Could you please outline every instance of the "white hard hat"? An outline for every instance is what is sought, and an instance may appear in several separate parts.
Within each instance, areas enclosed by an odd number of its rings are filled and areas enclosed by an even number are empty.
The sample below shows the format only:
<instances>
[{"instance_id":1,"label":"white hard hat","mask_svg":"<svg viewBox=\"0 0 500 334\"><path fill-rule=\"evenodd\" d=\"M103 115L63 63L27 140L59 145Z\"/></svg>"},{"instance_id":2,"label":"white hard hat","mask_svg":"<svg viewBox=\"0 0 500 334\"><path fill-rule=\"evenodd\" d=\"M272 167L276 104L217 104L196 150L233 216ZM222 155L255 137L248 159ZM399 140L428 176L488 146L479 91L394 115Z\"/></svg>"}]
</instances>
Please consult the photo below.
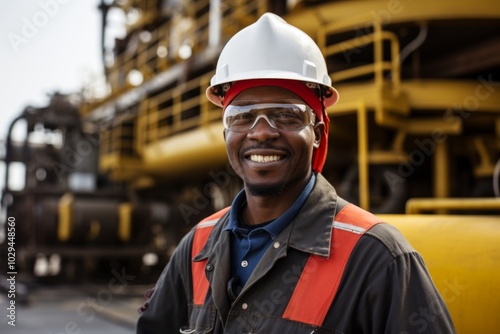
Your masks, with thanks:
<instances>
[{"instance_id":1,"label":"white hard hat","mask_svg":"<svg viewBox=\"0 0 500 334\"><path fill-rule=\"evenodd\" d=\"M221 52L217 65L216 72L211 81L211 85L207 90L206 94L209 100L215 104L222 107L223 103L223 95L220 88L224 84L242 80L263 79L278 79L295 80L310 83L315 83L323 86L323 102L325 107L333 105L338 99L338 92L333 88L324 57L316 43L303 31L289 24L280 17L271 13L264 13L258 21L243 29L232 37Z\"/></svg>"}]
</instances>

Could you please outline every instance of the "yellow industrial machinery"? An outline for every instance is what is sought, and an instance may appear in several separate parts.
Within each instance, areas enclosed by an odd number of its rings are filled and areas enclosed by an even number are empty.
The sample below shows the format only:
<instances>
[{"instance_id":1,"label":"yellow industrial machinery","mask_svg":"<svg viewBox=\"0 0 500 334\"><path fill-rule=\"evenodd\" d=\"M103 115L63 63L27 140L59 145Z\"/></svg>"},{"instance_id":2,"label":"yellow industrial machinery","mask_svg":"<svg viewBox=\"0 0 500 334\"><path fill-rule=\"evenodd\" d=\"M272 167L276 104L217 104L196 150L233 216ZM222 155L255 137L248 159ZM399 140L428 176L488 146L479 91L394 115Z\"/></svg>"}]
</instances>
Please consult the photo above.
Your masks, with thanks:
<instances>
[{"instance_id":1,"label":"yellow industrial machinery","mask_svg":"<svg viewBox=\"0 0 500 334\"><path fill-rule=\"evenodd\" d=\"M102 3L103 23L103 58L110 91L104 99L89 98L81 105L80 115L83 131L99 137L99 172L130 194L109 205L116 213L114 230L124 246L144 222L137 214L141 204L162 203L169 209L166 222L148 225L153 234L142 243L161 245L152 251L159 253L176 244L168 241L174 228L177 236L207 213L228 205L241 185L228 165L222 133L221 111L208 102L205 95L219 52L233 34L254 21L266 11L273 11L314 38L325 55L334 85L340 93L340 101L328 110L331 119L328 160L323 172L344 198L376 213L399 228L418 251L422 253L436 283L449 307L459 333L500 333L500 295L496 284L500 283L500 2L495 0L455 1L448 0L300 1L199 0L195 1L116 0ZM71 228L82 199L66 193L58 203L58 239L72 239ZM115 38L112 48L106 42L110 40L111 16L122 15L127 21L125 37ZM432 310L416 310L409 320L418 332L425 332L425 324L433 318Z\"/></svg>"},{"instance_id":2,"label":"yellow industrial machinery","mask_svg":"<svg viewBox=\"0 0 500 334\"><path fill-rule=\"evenodd\" d=\"M500 220L498 216L416 215L381 215L382 218L394 225L403 233L413 247L421 253L430 271L432 278L448 307L458 333L498 333L500 328L500 321L496 316L500 306L497 284L500 282L499 261ZM416 330L425 333L425 324L436 315L432 310L416 309L409 320Z\"/></svg>"}]
</instances>

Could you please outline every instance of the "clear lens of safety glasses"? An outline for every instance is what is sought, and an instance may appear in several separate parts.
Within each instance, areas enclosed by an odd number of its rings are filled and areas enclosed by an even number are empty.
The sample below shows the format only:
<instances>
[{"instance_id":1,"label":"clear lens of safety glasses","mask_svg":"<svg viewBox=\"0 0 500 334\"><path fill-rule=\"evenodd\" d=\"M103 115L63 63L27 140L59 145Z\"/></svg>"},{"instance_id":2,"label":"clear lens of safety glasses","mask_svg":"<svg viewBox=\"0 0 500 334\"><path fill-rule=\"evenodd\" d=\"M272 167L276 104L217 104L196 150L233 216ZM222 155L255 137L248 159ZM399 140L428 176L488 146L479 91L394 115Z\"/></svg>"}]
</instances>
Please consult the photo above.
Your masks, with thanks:
<instances>
[{"instance_id":1,"label":"clear lens of safety glasses","mask_svg":"<svg viewBox=\"0 0 500 334\"><path fill-rule=\"evenodd\" d=\"M235 105L231 104L226 107L223 118L224 127L229 130L236 132L245 132L250 130L256 125L260 118L264 118L268 122L270 126L276 129L288 131L295 131L300 130L311 124L314 124L314 114L311 108L307 104L293 103L278 103L244 104L238 101L243 105Z\"/></svg>"}]
</instances>

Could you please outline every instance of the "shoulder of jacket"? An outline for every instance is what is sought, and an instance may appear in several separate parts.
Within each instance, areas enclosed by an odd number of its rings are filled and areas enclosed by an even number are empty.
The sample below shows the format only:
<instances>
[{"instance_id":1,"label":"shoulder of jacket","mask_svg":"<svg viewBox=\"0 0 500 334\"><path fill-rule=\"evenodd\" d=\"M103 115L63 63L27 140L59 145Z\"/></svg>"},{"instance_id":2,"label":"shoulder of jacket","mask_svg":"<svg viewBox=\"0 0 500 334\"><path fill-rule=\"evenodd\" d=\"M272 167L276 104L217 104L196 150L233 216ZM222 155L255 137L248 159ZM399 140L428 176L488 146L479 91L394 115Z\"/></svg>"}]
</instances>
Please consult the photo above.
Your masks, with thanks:
<instances>
[{"instance_id":1,"label":"shoulder of jacket","mask_svg":"<svg viewBox=\"0 0 500 334\"><path fill-rule=\"evenodd\" d=\"M176 248L177 253L178 252L189 250L189 253L191 253L193 246L201 250L208 239L213 229L216 224L228 211L231 207L227 207L222 209L203 219L196 224L192 228L189 232L185 234Z\"/></svg>"},{"instance_id":2,"label":"shoulder of jacket","mask_svg":"<svg viewBox=\"0 0 500 334\"><path fill-rule=\"evenodd\" d=\"M389 251L393 258L395 258L404 254L416 253L416 250L411 246L407 240L397 228L392 225L388 223L379 224L365 233L365 237L372 238L380 243Z\"/></svg>"},{"instance_id":3,"label":"shoulder of jacket","mask_svg":"<svg viewBox=\"0 0 500 334\"><path fill-rule=\"evenodd\" d=\"M378 217L370 212L363 209L344 200L340 199L337 214L334 220L334 228L343 228L343 224L349 224L354 232L364 233L364 235L360 241L362 242L363 238L369 238L375 241L387 250L393 258L403 254L414 253L415 249L411 246L403 235L393 226L383 221Z\"/></svg>"},{"instance_id":4,"label":"shoulder of jacket","mask_svg":"<svg viewBox=\"0 0 500 334\"><path fill-rule=\"evenodd\" d=\"M227 207L205 218L195 225L195 229L201 229L205 228L212 227L227 213L230 208L231 207Z\"/></svg>"},{"instance_id":5,"label":"shoulder of jacket","mask_svg":"<svg viewBox=\"0 0 500 334\"><path fill-rule=\"evenodd\" d=\"M336 214L334 218L333 227L336 228L342 228L343 226L346 228L351 227L355 233L364 233L369 230L374 226L380 223L384 222L376 216L370 212L363 209L340 198L338 198L337 203L337 210Z\"/></svg>"}]
</instances>

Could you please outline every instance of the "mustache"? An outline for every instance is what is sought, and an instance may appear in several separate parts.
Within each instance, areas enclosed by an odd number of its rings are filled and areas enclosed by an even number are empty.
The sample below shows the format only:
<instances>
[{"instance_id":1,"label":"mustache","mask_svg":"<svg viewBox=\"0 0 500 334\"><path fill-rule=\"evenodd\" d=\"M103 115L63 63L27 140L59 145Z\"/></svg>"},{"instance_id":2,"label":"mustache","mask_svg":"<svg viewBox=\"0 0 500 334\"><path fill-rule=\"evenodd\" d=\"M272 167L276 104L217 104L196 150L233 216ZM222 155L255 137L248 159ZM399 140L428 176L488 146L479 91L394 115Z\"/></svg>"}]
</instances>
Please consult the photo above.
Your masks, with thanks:
<instances>
[{"instance_id":1,"label":"mustache","mask_svg":"<svg viewBox=\"0 0 500 334\"><path fill-rule=\"evenodd\" d=\"M277 146L273 145L269 143L259 143L261 144L256 144L245 148L240 151L241 155L245 155L248 152L254 150L258 150L265 149L270 150L281 151L287 154L291 153L289 149L285 147Z\"/></svg>"}]
</instances>

